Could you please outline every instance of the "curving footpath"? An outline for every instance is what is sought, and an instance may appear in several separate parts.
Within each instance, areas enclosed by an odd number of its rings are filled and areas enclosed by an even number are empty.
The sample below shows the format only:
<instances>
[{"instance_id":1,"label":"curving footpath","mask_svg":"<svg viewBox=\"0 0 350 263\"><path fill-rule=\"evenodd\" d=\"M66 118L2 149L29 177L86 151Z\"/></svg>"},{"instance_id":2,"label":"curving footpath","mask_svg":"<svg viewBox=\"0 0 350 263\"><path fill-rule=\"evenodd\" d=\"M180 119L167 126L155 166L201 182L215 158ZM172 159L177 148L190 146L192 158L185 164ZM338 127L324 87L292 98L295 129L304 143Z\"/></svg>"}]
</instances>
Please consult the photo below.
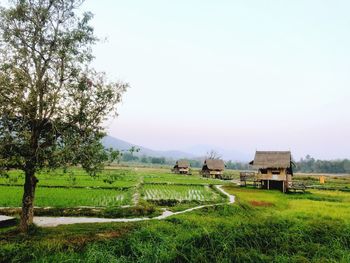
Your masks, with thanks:
<instances>
[{"instance_id":1,"label":"curving footpath","mask_svg":"<svg viewBox=\"0 0 350 263\"><path fill-rule=\"evenodd\" d=\"M120 218L116 219L108 218L102 218L80 217L34 217L34 222L37 226L44 227L55 227L59 225L75 224L80 223L95 223L118 222L134 222L152 220L159 220L167 218L174 215L182 214L196 210L206 207L218 206L219 205L227 204L228 203L218 203L216 204L204 205L198 206L181 211L177 212L173 212L165 210L162 215L156 217L150 218L146 217L142 218ZM234 203L236 197L226 192L222 189L222 185L216 186L218 190L229 198L228 204Z\"/></svg>"}]
</instances>

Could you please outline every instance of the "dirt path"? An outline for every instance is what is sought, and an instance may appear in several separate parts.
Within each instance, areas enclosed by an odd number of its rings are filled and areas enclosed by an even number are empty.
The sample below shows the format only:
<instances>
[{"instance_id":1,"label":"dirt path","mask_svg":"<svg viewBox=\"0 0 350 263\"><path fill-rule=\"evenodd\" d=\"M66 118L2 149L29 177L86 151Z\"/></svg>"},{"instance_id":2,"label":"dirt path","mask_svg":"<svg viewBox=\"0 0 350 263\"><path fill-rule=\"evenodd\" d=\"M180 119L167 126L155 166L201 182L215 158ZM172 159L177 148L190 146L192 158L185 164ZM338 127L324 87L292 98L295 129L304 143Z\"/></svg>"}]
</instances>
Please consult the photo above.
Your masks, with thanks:
<instances>
[{"instance_id":1,"label":"dirt path","mask_svg":"<svg viewBox=\"0 0 350 263\"><path fill-rule=\"evenodd\" d=\"M0 227L3 227L15 225L17 220L15 218L7 216L4 216L0 215Z\"/></svg>"},{"instance_id":2,"label":"dirt path","mask_svg":"<svg viewBox=\"0 0 350 263\"><path fill-rule=\"evenodd\" d=\"M210 207L219 205L228 204L226 203L218 203L216 204L204 205L198 206L181 211L177 212L173 212L166 210L163 213L163 214L157 217L151 218L146 217L142 218L119 218L115 219L107 218L102 218L80 217L34 217L34 223L41 227L54 227L59 225L63 225L81 223L94 223L117 222L134 222L152 220L159 220L167 218L174 215L182 214L196 210L206 207ZM229 204L235 203L235 196L232 195L226 192L222 189L222 185L218 185L217 189L229 198Z\"/></svg>"},{"instance_id":3,"label":"dirt path","mask_svg":"<svg viewBox=\"0 0 350 263\"><path fill-rule=\"evenodd\" d=\"M5 216L0 215L0 221L5 221L11 219L13 219L13 217Z\"/></svg>"},{"instance_id":4,"label":"dirt path","mask_svg":"<svg viewBox=\"0 0 350 263\"><path fill-rule=\"evenodd\" d=\"M218 204L214 204L198 206L181 211L177 212L173 212L166 210L164 211L162 215L157 217L151 219L163 219L173 215L176 215L186 213L191 211L200 209L205 207L209 207L226 204L226 203L216 203ZM222 185L218 185L220 186L216 186L218 190L224 194L229 198L229 202L228 203L231 204L235 202L235 196L229 194L222 189Z\"/></svg>"},{"instance_id":5,"label":"dirt path","mask_svg":"<svg viewBox=\"0 0 350 263\"><path fill-rule=\"evenodd\" d=\"M235 202L235 196L228 193L222 189L222 185L218 185L220 186L217 186L217 189L221 192L228 197L229 197L229 204L231 204Z\"/></svg>"}]
</instances>

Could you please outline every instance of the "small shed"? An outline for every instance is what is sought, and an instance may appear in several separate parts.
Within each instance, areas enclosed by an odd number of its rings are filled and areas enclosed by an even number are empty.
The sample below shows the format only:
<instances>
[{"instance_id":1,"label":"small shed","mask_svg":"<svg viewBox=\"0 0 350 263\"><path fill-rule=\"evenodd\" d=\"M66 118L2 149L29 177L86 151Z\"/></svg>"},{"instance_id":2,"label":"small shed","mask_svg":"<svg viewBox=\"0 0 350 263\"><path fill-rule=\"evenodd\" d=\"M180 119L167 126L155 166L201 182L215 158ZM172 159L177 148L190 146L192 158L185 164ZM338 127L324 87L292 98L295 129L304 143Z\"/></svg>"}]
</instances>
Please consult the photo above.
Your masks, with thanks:
<instances>
[{"instance_id":1,"label":"small shed","mask_svg":"<svg viewBox=\"0 0 350 263\"><path fill-rule=\"evenodd\" d=\"M292 166L294 165L290 151L256 151L254 160L249 163L255 168L258 169L257 180L261 182L261 187L265 189L277 189L286 192L292 184L292 179L293 173Z\"/></svg>"},{"instance_id":2,"label":"small shed","mask_svg":"<svg viewBox=\"0 0 350 263\"><path fill-rule=\"evenodd\" d=\"M223 170L224 172L225 166L224 161L220 159L206 159L204 162L201 172L202 176L206 177L215 178L222 178Z\"/></svg>"},{"instance_id":3,"label":"small shed","mask_svg":"<svg viewBox=\"0 0 350 263\"><path fill-rule=\"evenodd\" d=\"M188 160L178 160L172 170L174 173L179 174L189 174L190 168L190 164Z\"/></svg>"}]
</instances>

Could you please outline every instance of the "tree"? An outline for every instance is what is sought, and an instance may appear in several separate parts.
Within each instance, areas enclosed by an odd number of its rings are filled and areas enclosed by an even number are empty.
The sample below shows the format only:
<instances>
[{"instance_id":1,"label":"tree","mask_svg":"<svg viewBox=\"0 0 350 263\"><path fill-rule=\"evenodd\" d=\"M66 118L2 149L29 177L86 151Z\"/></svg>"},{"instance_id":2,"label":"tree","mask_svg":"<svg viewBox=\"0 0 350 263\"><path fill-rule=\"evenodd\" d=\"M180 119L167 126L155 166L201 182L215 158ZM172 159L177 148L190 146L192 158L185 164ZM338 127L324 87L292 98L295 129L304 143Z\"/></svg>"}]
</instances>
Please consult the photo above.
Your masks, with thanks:
<instances>
[{"instance_id":1,"label":"tree","mask_svg":"<svg viewBox=\"0 0 350 263\"><path fill-rule=\"evenodd\" d=\"M214 150L209 151L211 152L207 152L206 160L207 159L221 159L221 155L217 152Z\"/></svg>"},{"instance_id":2,"label":"tree","mask_svg":"<svg viewBox=\"0 0 350 263\"><path fill-rule=\"evenodd\" d=\"M85 0L11 0L9 8L1 8L0 15L0 170L19 169L24 171L25 179L20 229L25 232L33 222L33 212L35 191L38 180L35 175L41 169L79 164L93 176L102 168L109 155L99 140L105 135L102 123L108 117L116 115L117 105L128 86L127 84L108 82L105 75L90 68L90 64L93 58L91 48L97 40L89 23L93 15L89 12L79 16L75 13Z\"/></svg>"},{"instance_id":3,"label":"tree","mask_svg":"<svg viewBox=\"0 0 350 263\"><path fill-rule=\"evenodd\" d=\"M135 156L128 152L124 153L123 152L122 160L125 162L137 161L139 158L136 156Z\"/></svg>"},{"instance_id":4,"label":"tree","mask_svg":"<svg viewBox=\"0 0 350 263\"><path fill-rule=\"evenodd\" d=\"M139 147L133 146L128 150L130 153L132 157L135 152L138 153L141 149Z\"/></svg>"},{"instance_id":5,"label":"tree","mask_svg":"<svg viewBox=\"0 0 350 263\"><path fill-rule=\"evenodd\" d=\"M154 164L165 164L166 161L164 157L151 157L151 163Z\"/></svg>"},{"instance_id":6,"label":"tree","mask_svg":"<svg viewBox=\"0 0 350 263\"><path fill-rule=\"evenodd\" d=\"M143 163L148 163L149 162L149 158L145 155L142 155L141 158L140 162L141 161Z\"/></svg>"}]
</instances>

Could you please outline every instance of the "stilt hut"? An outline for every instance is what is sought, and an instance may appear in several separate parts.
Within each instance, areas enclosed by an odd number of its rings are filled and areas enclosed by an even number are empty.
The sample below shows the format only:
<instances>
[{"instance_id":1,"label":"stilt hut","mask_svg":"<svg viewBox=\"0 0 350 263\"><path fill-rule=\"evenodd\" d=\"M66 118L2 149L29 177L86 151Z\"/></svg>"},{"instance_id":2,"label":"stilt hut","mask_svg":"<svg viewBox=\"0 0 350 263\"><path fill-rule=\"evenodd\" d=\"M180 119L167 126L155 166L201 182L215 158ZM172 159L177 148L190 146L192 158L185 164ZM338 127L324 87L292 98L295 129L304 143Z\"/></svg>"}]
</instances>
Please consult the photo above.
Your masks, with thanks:
<instances>
[{"instance_id":1,"label":"stilt hut","mask_svg":"<svg viewBox=\"0 0 350 263\"><path fill-rule=\"evenodd\" d=\"M181 174L189 174L190 166L190 164L188 160L178 160L172 170L174 173Z\"/></svg>"},{"instance_id":2,"label":"stilt hut","mask_svg":"<svg viewBox=\"0 0 350 263\"><path fill-rule=\"evenodd\" d=\"M292 162L291 151L256 151L255 158L250 163L253 167L258 169L258 172L256 178L261 184L261 188L268 189L277 189L286 192L292 185L292 179L293 173L292 166L295 164Z\"/></svg>"},{"instance_id":3,"label":"stilt hut","mask_svg":"<svg viewBox=\"0 0 350 263\"><path fill-rule=\"evenodd\" d=\"M204 163L201 171L201 175L205 177L216 178L222 178L222 175L225 168L225 164L224 164L223 160L219 159L206 159Z\"/></svg>"}]
</instances>

